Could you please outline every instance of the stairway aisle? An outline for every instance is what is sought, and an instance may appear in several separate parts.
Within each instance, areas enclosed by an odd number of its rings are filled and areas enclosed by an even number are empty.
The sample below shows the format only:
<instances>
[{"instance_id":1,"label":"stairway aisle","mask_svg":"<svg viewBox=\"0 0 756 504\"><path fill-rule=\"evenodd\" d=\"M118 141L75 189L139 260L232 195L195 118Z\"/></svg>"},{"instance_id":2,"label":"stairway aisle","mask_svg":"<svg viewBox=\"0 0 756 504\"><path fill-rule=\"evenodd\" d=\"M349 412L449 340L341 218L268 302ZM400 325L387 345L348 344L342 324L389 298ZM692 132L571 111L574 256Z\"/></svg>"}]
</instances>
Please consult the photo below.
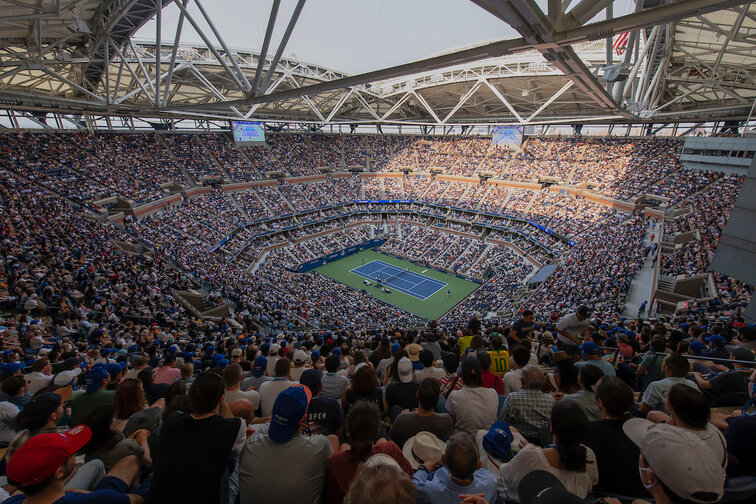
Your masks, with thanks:
<instances>
[{"instance_id":1,"label":"stairway aisle","mask_svg":"<svg viewBox=\"0 0 756 504\"><path fill-rule=\"evenodd\" d=\"M637 272L632 280L630 288L626 298L624 316L629 318L637 316L639 308L644 301L647 301L646 312L647 315L650 307L649 303L652 297L655 287L653 283L654 264L653 260L654 254L650 253L647 257L642 266ZM660 245L659 225L651 222L647 227L643 243L644 248L651 244L651 235L654 235L654 241Z\"/></svg>"}]
</instances>

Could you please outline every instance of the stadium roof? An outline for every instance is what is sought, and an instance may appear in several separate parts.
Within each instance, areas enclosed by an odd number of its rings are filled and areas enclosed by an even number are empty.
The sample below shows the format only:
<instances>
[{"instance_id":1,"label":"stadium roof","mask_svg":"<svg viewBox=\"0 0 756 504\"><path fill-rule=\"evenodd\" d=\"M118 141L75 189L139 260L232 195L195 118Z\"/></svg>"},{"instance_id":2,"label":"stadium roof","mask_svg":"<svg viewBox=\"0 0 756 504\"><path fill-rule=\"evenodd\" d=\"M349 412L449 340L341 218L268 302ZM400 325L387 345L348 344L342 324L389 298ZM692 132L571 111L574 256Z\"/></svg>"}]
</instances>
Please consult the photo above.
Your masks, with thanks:
<instances>
[{"instance_id":1,"label":"stadium roof","mask_svg":"<svg viewBox=\"0 0 756 504\"><path fill-rule=\"evenodd\" d=\"M756 92L756 6L740 0L639 0L633 13L612 18L612 0L548 0L548 8L543 10L532 0L472 0L477 5L516 30L521 37L485 43L393 67L353 76L283 55L305 0L299 0L289 19L277 19L279 0L274 0L262 52L230 48L223 40L223 26L215 26L199 0L0 0L0 107L20 111L38 120L48 111L77 125L93 116L126 116L150 119L190 118L206 120L260 119L321 124L405 124L439 126L502 123L513 124L639 122L661 123L743 119L751 115ZM172 3L181 11L177 31L161 32L162 9ZM140 27L155 18L157 41L143 42L133 39ZM205 43L181 44L182 26L191 26ZM276 23L288 26L280 45L272 44L270 35ZM588 22L607 9L606 21ZM199 8L199 15L186 7L191 2ZM611 72L620 80L605 82Z\"/></svg>"}]
</instances>

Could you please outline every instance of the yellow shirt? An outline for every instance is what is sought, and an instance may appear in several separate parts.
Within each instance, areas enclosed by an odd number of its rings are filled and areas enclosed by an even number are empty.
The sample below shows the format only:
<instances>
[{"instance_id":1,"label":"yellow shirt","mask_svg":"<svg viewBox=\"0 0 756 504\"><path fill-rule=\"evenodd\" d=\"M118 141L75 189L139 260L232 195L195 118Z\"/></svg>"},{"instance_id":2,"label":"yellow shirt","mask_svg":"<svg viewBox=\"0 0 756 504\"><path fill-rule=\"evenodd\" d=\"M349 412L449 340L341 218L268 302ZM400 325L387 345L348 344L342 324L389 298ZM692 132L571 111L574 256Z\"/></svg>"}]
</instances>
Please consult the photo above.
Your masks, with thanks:
<instances>
[{"instance_id":1,"label":"yellow shirt","mask_svg":"<svg viewBox=\"0 0 756 504\"><path fill-rule=\"evenodd\" d=\"M459 351L460 357L463 358L467 349L470 345L473 336L463 336L457 339L457 344Z\"/></svg>"},{"instance_id":2,"label":"yellow shirt","mask_svg":"<svg viewBox=\"0 0 756 504\"><path fill-rule=\"evenodd\" d=\"M491 358L491 365L489 368L490 372L497 375L502 376L509 371L510 363L510 355L508 351L504 350L489 350L488 353Z\"/></svg>"}]
</instances>

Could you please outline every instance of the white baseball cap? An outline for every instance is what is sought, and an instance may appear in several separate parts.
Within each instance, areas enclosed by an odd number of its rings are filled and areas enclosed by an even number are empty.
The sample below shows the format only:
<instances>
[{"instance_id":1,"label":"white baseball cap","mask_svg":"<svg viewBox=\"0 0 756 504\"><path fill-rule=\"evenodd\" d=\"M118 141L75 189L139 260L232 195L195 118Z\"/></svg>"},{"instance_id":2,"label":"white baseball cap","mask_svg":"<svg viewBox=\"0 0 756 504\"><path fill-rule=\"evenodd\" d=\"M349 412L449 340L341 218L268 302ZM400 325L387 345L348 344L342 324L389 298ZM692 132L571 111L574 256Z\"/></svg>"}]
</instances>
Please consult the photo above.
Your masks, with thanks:
<instances>
[{"instance_id":1,"label":"white baseball cap","mask_svg":"<svg viewBox=\"0 0 756 504\"><path fill-rule=\"evenodd\" d=\"M293 359L294 363L302 363L306 362L307 358L307 355L305 351L301 350L297 350L294 352Z\"/></svg>"},{"instance_id":2,"label":"white baseball cap","mask_svg":"<svg viewBox=\"0 0 756 504\"><path fill-rule=\"evenodd\" d=\"M693 431L679 427L666 424L655 424L642 418L635 418L624 422L623 431L638 447L651 468L661 482L679 497L701 504L710 504L718 502L724 494L725 466L720 455L715 454Z\"/></svg>"},{"instance_id":3,"label":"white baseball cap","mask_svg":"<svg viewBox=\"0 0 756 504\"><path fill-rule=\"evenodd\" d=\"M413 367L412 363L408 357L402 357L399 361L397 365L397 369L398 373L401 383L408 383L412 381L413 375L412 376Z\"/></svg>"}]
</instances>

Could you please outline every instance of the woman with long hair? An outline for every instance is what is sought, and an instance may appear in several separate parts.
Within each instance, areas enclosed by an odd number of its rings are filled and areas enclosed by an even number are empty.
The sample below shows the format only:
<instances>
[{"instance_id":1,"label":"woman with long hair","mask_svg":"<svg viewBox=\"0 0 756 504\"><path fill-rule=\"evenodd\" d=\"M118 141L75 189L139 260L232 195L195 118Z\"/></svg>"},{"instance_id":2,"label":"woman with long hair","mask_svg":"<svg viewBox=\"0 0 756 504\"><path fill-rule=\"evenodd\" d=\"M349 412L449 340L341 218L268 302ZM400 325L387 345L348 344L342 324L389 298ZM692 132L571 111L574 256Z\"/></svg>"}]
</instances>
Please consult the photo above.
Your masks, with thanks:
<instances>
[{"instance_id":1,"label":"woman with long hair","mask_svg":"<svg viewBox=\"0 0 756 504\"><path fill-rule=\"evenodd\" d=\"M382 338L378 346L370 355L369 359L372 364L374 368L377 368L380 361L384 359L388 359L391 357L390 346L390 342L388 338Z\"/></svg>"},{"instance_id":2,"label":"woman with long hair","mask_svg":"<svg viewBox=\"0 0 756 504\"><path fill-rule=\"evenodd\" d=\"M377 374L370 365L366 365L359 368L354 375L351 383L344 391L342 395L342 408L346 416L354 404L359 401L365 401L373 403L378 407L381 414L385 413L383 401L383 394L381 390Z\"/></svg>"},{"instance_id":3,"label":"woman with long hair","mask_svg":"<svg viewBox=\"0 0 756 504\"><path fill-rule=\"evenodd\" d=\"M544 448L529 443L509 462L501 466L500 471L501 482L509 499L518 500L518 486L523 477L533 471L543 470L551 473L560 480L568 491L583 499L587 497L593 487L598 481L598 472L595 455L592 450L584 445L588 432L588 419L580 406L570 401L561 401L556 404L552 412L550 424L553 440L552 444Z\"/></svg>"},{"instance_id":4,"label":"woman with long hair","mask_svg":"<svg viewBox=\"0 0 756 504\"><path fill-rule=\"evenodd\" d=\"M586 445L594 451L599 473L599 481L594 490L609 492L630 497L644 497L648 495L641 483L636 467L640 453L637 447L625 434L622 427L626 420L632 418L632 412L635 406L633 391L622 379L614 376L603 376L596 385L595 394L598 407L602 415L601 419L590 422Z\"/></svg>"},{"instance_id":5,"label":"woman with long hair","mask_svg":"<svg viewBox=\"0 0 756 504\"><path fill-rule=\"evenodd\" d=\"M159 422L166 402L162 397L149 406L147 401L142 382L136 379L126 379L117 385L113 404L116 420L116 430L128 436L135 431L134 425L148 426L148 430L153 430Z\"/></svg>"},{"instance_id":6,"label":"woman with long hair","mask_svg":"<svg viewBox=\"0 0 756 504\"><path fill-rule=\"evenodd\" d=\"M149 430L141 429L135 432L129 438L125 438L123 434L114 429L115 417L113 407L106 405L101 405L88 414L83 423L91 429L92 433L91 440L81 449L85 456L85 462L99 458L105 466L106 471L111 469L118 461L127 456L134 455L141 459L141 464L147 464L151 462L149 447L147 442L149 435Z\"/></svg>"},{"instance_id":7,"label":"woman with long hair","mask_svg":"<svg viewBox=\"0 0 756 504\"><path fill-rule=\"evenodd\" d=\"M347 418L346 427L348 434L348 443L342 444L340 452L334 454L330 457L326 471L325 495L325 501L329 504L341 504L357 471L359 465L373 455L381 453L392 457L410 477L413 473L412 468L400 449L394 442L383 439L375 440L379 431L380 417L377 406L371 402L361 401L353 406Z\"/></svg>"}]
</instances>

